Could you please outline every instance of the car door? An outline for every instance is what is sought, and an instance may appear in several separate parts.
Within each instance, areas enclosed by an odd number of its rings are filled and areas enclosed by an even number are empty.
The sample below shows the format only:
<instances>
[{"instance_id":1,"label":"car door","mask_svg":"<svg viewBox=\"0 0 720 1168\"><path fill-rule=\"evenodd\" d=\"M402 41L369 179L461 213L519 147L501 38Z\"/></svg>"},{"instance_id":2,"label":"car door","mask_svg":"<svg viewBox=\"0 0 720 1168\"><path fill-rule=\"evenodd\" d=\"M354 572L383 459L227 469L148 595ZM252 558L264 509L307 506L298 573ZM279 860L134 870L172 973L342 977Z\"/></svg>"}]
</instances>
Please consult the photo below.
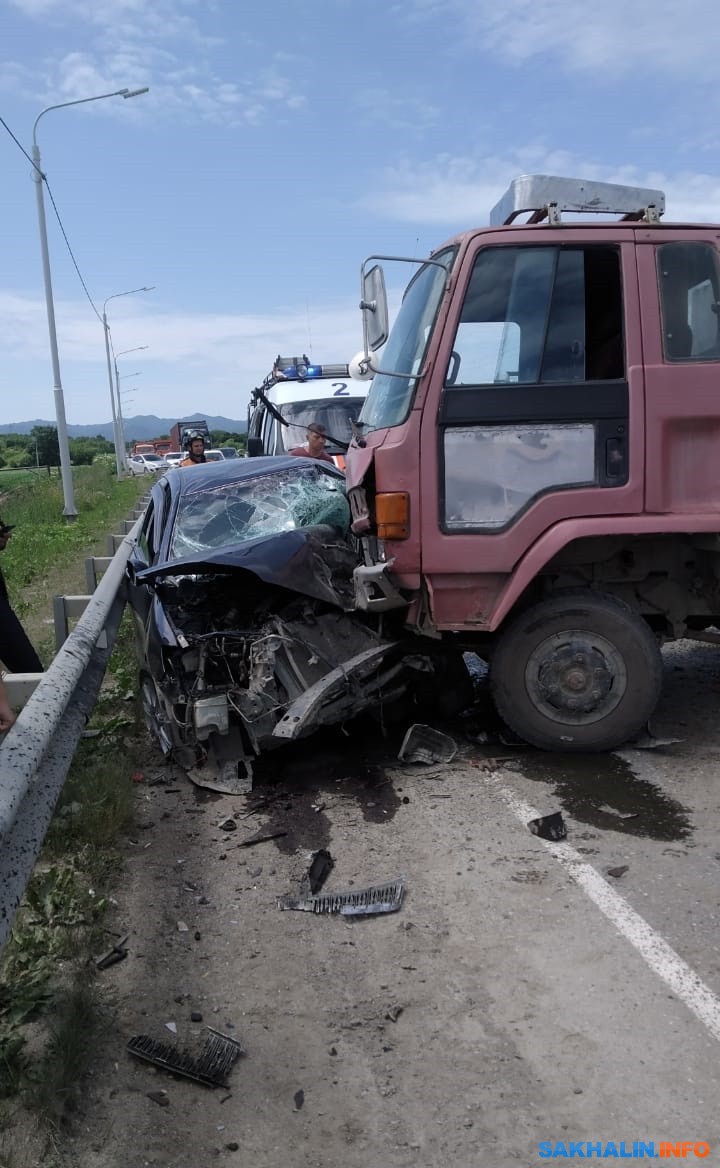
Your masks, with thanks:
<instances>
[{"instance_id":1,"label":"car door","mask_svg":"<svg viewBox=\"0 0 720 1168\"><path fill-rule=\"evenodd\" d=\"M164 529L168 519L171 500L171 492L167 480L161 480L153 486L150 500L143 517L136 544L129 557L127 574L128 600L133 616L135 634L141 659L147 659L149 632L152 622L152 609L156 599L154 589L136 578L137 574L156 563Z\"/></svg>"}]
</instances>

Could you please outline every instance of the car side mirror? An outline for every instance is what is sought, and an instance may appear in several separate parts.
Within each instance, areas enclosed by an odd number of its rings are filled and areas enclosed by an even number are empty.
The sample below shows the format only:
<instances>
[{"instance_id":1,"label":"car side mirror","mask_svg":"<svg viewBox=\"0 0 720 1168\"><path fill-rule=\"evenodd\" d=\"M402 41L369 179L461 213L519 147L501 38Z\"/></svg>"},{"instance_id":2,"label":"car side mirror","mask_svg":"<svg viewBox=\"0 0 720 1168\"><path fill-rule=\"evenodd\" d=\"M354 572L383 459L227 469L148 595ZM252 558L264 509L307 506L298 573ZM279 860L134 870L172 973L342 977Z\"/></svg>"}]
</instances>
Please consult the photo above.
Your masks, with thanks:
<instances>
[{"instance_id":1,"label":"car side mirror","mask_svg":"<svg viewBox=\"0 0 720 1168\"><path fill-rule=\"evenodd\" d=\"M137 585L137 574L147 569L149 565L141 559L134 559L128 561L126 565L126 575L129 582L133 586Z\"/></svg>"},{"instance_id":2,"label":"car side mirror","mask_svg":"<svg viewBox=\"0 0 720 1168\"><path fill-rule=\"evenodd\" d=\"M248 457L255 457L262 456L264 452L262 438L258 437L248 437L246 451Z\"/></svg>"}]
</instances>

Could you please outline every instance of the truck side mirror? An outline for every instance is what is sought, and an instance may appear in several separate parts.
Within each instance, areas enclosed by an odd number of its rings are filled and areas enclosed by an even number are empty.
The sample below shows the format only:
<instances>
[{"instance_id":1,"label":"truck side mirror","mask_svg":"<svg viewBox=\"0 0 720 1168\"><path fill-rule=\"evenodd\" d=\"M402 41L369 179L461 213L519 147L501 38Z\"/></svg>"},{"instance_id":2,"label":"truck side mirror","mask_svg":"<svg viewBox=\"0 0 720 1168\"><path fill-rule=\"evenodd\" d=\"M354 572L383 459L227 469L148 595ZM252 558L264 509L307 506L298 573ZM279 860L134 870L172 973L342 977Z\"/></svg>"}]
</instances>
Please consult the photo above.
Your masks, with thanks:
<instances>
[{"instance_id":1,"label":"truck side mirror","mask_svg":"<svg viewBox=\"0 0 720 1168\"><path fill-rule=\"evenodd\" d=\"M362 298L360 305L363 321L363 333L366 352L375 352L387 341L389 330L388 308L383 269L380 265L375 264L362 276Z\"/></svg>"},{"instance_id":2,"label":"truck side mirror","mask_svg":"<svg viewBox=\"0 0 720 1168\"><path fill-rule=\"evenodd\" d=\"M255 457L264 455L262 438L258 437L247 437L246 453L247 457Z\"/></svg>"}]
</instances>

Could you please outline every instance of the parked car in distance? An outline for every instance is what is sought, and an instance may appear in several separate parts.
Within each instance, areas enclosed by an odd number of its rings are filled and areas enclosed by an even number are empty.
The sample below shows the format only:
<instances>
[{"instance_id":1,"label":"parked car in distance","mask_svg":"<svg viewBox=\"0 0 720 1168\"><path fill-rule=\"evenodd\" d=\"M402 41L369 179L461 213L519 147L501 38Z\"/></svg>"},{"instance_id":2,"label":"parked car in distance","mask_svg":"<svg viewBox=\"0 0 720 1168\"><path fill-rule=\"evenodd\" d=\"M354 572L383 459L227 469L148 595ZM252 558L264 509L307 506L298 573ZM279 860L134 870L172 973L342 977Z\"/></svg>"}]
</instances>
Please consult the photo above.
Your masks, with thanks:
<instances>
[{"instance_id":1,"label":"parked car in distance","mask_svg":"<svg viewBox=\"0 0 720 1168\"><path fill-rule=\"evenodd\" d=\"M206 462L215 462L224 461L225 457L223 453L220 449L209 449L205 451L205 458Z\"/></svg>"},{"instance_id":2,"label":"parked car in distance","mask_svg":"<svg viewBox=\"0 0 720 1168\"><path fill-rule=\"evenodd\" d=\"M226 460L188 470L171 469L155 482L128 565L128 597L133 616L140 670L140 689L146 720L162 751L183 767L195 783L232 794L246 790L255 757L334 723L344 723L370 707L384 710L406 692L423 689L437 711L439 692L447 700L449 689L443 644L404 634L400 620L393 637L382 617L353 614L353 571L359 561L350 533L350 514L342 473L330 464L294 456ZM473 694L460 656L467 688L457 709L466 708ZM402 663L405 639L412 649L409 668Z\"/></svg>"},{"instance_id":3,"label":"parked car in distance","mask_svg":"<svg viewBox=\"0 0 720 1168\"><path fill-rule=\"evenodd\" d=\"M170 467L178 466L184 457L184 451L170 451L163 456Z\"/></svg>"},{"instance_id":4,"label":"parked car in distance","mask_svg":"<svg viewBox=\"0 0 720 1168\"><path fill-rule=\"evenodd\" d=\"M237 449L228 445L223 447L219 448L225 459L231 459L239 457Z\"/></svg>"},{"instance_id":5,"label":"parked car in distance","mask_svg":"<svg viewBox=\"0 0 720 1168\"><path fill-rule=\"evenodd\" d=\"M168 463L165 458L155 454L140 454L128 457L127 462L128 470L131 475L153 474L162 472L168 469Z\"/></svg>"}]
</instances>

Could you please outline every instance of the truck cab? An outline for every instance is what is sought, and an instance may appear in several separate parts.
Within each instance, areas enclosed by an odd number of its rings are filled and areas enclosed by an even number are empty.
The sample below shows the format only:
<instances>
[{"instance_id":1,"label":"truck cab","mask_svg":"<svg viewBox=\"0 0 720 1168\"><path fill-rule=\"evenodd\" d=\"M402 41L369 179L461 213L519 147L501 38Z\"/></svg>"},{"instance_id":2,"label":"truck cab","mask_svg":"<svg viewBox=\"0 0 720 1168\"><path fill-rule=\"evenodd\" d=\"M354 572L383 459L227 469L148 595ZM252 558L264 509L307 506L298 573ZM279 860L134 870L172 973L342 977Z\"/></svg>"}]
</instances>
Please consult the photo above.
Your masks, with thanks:
<instances>
[{"instance_id":1,"label":"truck cab","mask_svg":"<svg viewBox=\"0 0 720 1168\"><path fill-rule=\"evenodd\" d=\"M270 373L252 393L249 407L247 452L249 456L268 455L282 455L305 442L307 426L312 422L323 424L327 434L326 450L340 469L344 469L346 448L352 436L352 423L358 416L368 393L368 384L351 379L348 364L322 365L312 363L307 356L285 358L278 356Z\"/></svg>"},{"instance_id":2,"label":"truck cab","mask_svg":"<svg viewBox=\"0 0 720 1168\"><path fill-rule=\"evenodd\" d=\"M355 533L362 542L363 562L356 572L356 604L362 610L405 608L406 625L420 633L457 638L489 660L492 691L503 719L527 742L552 750L610 750L643 729L661 688L660 643L672 637L709 637L720 620L720 226L661 223L665 202L662 191L546 176L521 176L491 213L489 226L459 234L418 264L389 336L383 272L375 256L363 264L364 363L374 379L349 450L346 471Z\"/></svg>"}]
</instances>

